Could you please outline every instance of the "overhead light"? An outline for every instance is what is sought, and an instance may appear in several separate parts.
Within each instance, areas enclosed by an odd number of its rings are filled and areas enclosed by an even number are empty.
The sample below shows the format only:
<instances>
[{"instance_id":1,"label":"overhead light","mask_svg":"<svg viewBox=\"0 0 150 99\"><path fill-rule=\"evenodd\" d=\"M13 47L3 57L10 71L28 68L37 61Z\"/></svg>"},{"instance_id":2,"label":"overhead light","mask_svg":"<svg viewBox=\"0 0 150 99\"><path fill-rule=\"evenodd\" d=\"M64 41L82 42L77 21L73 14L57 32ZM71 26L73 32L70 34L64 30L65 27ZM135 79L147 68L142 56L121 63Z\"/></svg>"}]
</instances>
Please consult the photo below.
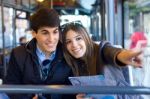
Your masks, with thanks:
<instances>
[{"instance_id":1,"label":"overhead light","mask_svg":"<svg viewBox=\"0 0 150 99\"><path fill-rule=\"evenodd\" d=\"M43 2L45 0L36 0L39 2Z\"/></svg>"}]
</instances>

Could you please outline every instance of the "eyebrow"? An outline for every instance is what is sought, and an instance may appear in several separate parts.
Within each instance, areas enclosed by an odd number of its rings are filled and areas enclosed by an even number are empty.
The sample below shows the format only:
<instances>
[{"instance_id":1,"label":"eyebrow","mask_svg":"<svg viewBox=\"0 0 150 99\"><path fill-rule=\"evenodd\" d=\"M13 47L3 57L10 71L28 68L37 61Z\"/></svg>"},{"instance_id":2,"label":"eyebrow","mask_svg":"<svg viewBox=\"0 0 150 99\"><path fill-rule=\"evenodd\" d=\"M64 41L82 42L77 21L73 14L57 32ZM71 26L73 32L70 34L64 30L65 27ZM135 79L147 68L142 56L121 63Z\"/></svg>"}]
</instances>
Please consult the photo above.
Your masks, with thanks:
<instances>
[{"instance_id":1,"label":"eyebrow","mask_svg":"<svg viewBox=\"0 0 150 99\"><path fill-rule=\"evenodd\" d=\"M59 28L57 27L53 30L59 30Z\"/></svg>"},{"instance_id":2,"label":"eyebrow","mask_svg":"<svg viewBox=\"0 0 150 99\"><path fill-rule=\"evenodd\" d=\"M49 30L45 29L42 29L41 32L47 32ZM56 28L52 31L54 31L58 30L58 28Z\"/></svg>"},{"instance_id":3,"label":"eyebrow","mask_svg":"<svg viewBox=\"0 0 150 99\"><path fill-rule=\"evenodd\" d=\"M82 37L79 33L77 36L76 36L72 38ZM66 39L66 41L68 40L70 39Z\"/></svg>"},{"instance_id":4,"label":"eyebrow","mask_svg":"<svg viewBox=\"0 0 150 99\"><path fill-rule=\"evenodd\" d=\"M58 26L55 30L54 28L54 31L59 30Z\"/></svg>"},{"instance_id":5,"label":"eyebrow","mask_svg":"<svg viewBox=\"0 0 150 99\"><path fill-rule=\"evenodd\" d=\"M41 30L41 32L48 32L46 31L48 30L45 29Z\"/></svg>"}]
</instances>

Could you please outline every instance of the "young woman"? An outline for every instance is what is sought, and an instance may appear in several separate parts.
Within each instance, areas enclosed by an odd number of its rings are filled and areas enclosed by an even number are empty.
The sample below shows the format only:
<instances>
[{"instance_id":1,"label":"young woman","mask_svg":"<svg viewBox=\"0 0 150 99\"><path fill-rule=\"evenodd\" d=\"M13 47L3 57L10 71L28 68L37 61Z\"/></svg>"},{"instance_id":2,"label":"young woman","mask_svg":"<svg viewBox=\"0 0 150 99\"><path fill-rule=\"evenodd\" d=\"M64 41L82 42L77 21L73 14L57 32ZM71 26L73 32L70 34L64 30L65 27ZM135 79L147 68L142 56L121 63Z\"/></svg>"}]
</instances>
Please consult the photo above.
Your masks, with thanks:
<instances>
[{"instance_id":1,"label":"young woman","mask_svg":"<svg viewBox=\"0 0 150 99\"><path fill-rule=\"evenodd\" d=\"M113 66L122 66L131 65L137 67L141 67L141 61L139 57L138 57L141 53L141 51L137 51L129 50L124 49L116 48L110 44L111 43L105 41L101 41L100 44L97 44L92 41L88 34L86 30L81 24L77 23L70 23L65 25L61 28L62 30L62 39L63 45L64 55L68 64L70 65L72 69L74 74L77 76L90 75L103 74L103 67L108 64L112 65ZM83 99L84 94L79 94L78 96L77 94L77 99Z\"/></svg>"}]
</instances>

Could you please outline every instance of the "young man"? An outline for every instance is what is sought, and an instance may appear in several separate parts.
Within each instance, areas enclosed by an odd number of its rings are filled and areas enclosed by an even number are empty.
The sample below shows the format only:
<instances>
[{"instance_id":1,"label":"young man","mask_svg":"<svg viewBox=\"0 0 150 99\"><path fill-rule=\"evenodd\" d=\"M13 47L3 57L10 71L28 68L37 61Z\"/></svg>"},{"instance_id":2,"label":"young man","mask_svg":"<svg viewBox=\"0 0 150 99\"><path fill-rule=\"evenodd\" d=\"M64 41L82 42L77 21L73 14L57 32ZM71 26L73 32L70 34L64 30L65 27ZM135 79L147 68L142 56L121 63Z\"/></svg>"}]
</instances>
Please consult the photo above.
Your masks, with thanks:
<instances>
[{"instance_id":1,"label":"young man","mask_svg":"<svg viewBox=\"0 0 150 99\"><path fill-rule=\"evenodd\" d=\"M24 46L20 46L12 50L8 69L6 79L5 77L4 83L7 84L37 85L54 85L58 84L59 85L61 84L66 85L70 84L68 77L73 75L72 72L71 68L67 65L65 60L64 59L62 51L61 44L59 40L59 28L60 22L58 13L54 10L46 8L42 8L32 15L30 19L30 26L32 30L33 34L32 32L34 38ZM75 97L70 95L42 94L41 96L41 94L37 97L45 97L41 99L74 99ZM26 95L13 94L9 95L11 99L31 99L35 98L35 95Z\"/></svg>"}]
</instances>

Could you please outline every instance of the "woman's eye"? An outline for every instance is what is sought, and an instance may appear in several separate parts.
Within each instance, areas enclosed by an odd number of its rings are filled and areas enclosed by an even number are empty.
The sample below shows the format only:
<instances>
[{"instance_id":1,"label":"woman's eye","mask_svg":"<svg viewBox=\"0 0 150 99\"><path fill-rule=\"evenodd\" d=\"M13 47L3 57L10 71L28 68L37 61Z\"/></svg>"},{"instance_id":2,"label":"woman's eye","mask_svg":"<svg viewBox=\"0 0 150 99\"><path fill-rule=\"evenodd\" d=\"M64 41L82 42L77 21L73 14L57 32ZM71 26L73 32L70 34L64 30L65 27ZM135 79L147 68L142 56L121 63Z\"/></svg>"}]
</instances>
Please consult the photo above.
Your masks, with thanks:
<instances>
[{"instance_id":1,"label":"woman's eye","mask_svg":"<svg viewBox=\"0 0 150 99\"><path fill-rule=\"evenodd\" d=\"M67 44L71 43L71 41L66 41L66 45Z\"/></svg>"},{"instance_id":2,"label":"woman's eye","mask_svg":"<svg viewBox=\"0 0 150 99\"><path fill-rule=\"evenodd\" d=\"M76 40L82 40L82 37L77 37Z\"/></svg>"}]
</instances>

